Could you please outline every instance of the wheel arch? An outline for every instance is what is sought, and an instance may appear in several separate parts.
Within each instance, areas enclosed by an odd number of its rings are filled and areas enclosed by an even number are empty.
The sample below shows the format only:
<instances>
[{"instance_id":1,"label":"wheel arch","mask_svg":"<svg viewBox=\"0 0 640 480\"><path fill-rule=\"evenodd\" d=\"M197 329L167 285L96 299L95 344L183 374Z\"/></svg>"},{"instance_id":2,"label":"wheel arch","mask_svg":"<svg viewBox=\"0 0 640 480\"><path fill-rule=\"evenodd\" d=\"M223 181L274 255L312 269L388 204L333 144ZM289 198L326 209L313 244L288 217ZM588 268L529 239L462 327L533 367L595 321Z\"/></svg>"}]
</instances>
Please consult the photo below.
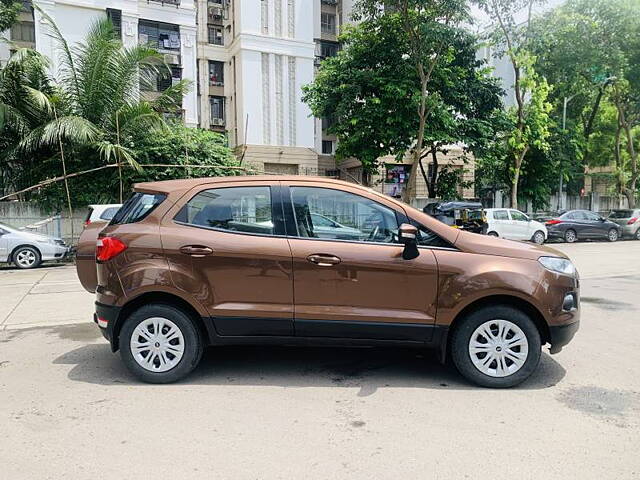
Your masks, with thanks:
<instances>
[{"instance_id":1,"label":"wheel arch","mask_svg":"<svg viewBox=\"0 0 640 480\"><path fill-rule=\"evenodd\" d=\"M202 317L190 303L178 296L167 292L157 291L144 293L130 300L121 307L113 329L111 341L113 351L117 350L119 342L119 336L124 323L131 313L143 306L151 304L162 304L176 307L184 312L192 318L196 327L201 335L202 341L206 346L209 342L209 337L207 329Z\"/></svg>"},{"instance_id":2,"label":"wheel arch","mask_svg":"<svg viewBox=\"0 0 640 480\"><path fill-rule=\"evenodd\" d=\"M487 306L504 305L513 307L524 312L531 318L540 334L542 344L550 342L550 332L549 327L543 315L537 307L526 300L516 296L506 295L491 295L480 298L473 301L457 313L450 325L448 331L446 344L443 346L445 350L442 354L443 361L450 350L450 345L453 334L462 322L464 318L472 312Z\"/></svg>"}]
</instances>

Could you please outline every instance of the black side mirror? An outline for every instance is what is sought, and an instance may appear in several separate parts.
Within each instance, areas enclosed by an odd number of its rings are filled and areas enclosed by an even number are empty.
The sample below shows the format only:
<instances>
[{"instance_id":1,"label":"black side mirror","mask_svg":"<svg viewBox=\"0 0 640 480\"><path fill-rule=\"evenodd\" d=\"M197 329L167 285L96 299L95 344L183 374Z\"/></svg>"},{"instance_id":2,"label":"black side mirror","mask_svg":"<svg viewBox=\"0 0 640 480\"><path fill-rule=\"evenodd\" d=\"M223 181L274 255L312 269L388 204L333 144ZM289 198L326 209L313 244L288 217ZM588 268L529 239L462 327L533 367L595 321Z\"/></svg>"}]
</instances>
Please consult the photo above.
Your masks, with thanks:
<instances>
[{"instance_id":1,"label":"black side mirror","mask_svg":"<svg viewBox=\"0 0 640 480\"><path fill-rule=\"evenodd\" d=\"M417 258L419 255L418 245L417 241L418 229L413 225L404 223L399 227L398 234L399 241L404 245L402 257L406 260L411 260Z\"/></svg>"}]
</instances>

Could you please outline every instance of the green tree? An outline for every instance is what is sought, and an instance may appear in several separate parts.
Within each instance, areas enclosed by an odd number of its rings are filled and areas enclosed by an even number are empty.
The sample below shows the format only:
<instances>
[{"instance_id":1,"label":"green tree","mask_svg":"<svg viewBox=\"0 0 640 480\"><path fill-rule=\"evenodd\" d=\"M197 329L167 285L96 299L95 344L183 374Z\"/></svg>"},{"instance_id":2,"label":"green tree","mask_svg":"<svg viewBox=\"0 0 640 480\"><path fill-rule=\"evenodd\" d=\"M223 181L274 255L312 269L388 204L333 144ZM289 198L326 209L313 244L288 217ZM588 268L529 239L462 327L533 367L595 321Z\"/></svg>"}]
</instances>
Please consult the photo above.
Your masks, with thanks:
<instances>
[{"instance_id":1,"label":"green tree","mask_svg":"<svg viewBox=\"0 0 640 480\"><path fill-rule=\"evenodd\" d=\"M177 108L188 85L185 81L172 86L153 101L140 98L140 87L148 86L155 82L158 75L168 75L168 67L164 65L162 55L149 46L141 45L125 48L115 35L111 22L106 19L98 21L91 27L84 42L70 47L51 18L41 12L48 22L61 51L60 62L60 76L57 80L56 93L47 97L51 118L25 135L20 142L18 148L20 154L29 154L45 147L54 149L60 154L64 167L65 153L67 161L66 170L79 170L109 163L136 165L133 153L125 144L127 139L139 130L160 131L166 127L161 112ZM122 173L118 167L120 178Z\"/></svg>"},{"instance_id":2,"label":"green tree","mask_svg":"<svg viewBox=\"0 0 640 480\"><path fill-rule=\"evenodd\" d=\"M498 56L506 56L510 62L514 76L513 90L516 105L508 110L513 123L513 127L507 140L507 151L511 185L511 206L517 207L519 182L523 164L527 155L533 147L544 152L548 147L547 140L549 136L549 113L552 107L547 100L549 93L549 86L544 78L537 74L535 67L535 58L531 52L531 28L533 7L537 0L477 0L478 4L495 22L490 38ZM524 23L518 22L516 16L525 8L528 15Z\"/></svg>"},{"instance_id":3,"label":"green tree","mask_svg":"<svg viewBox=\"0 0 640 480\"><path fill-rule=\"evenodd\" d=\"M477 40L461 28L447 27L441 42L446 43L438 54L438 61L430 65L427 95L423 95L424 79L419 73L412 47L412 34L408 33L405 18L397 10L381 14L375 9L361 13L364 19L358 26L348 29L341 37L344 47L338 55L324 61L313 84L306 87L304 99L310 106L314 115L331 119L329 131L338 137L336 156L340 159L354 157L360 160L366 172L375 172L380 156L391 155L401 159L409 150L414 159L413 173L422 172L431 197L438 195L438 152L446 151L446 144L462 143L466 153L474 153L495 136L496 119L500 114L500 98L502 91L476 58ZM423 160L431 157L430 175L424 167ZM361 2L360 9L375 6L375 2ZM423 20L425 29L430 24L426 16ZM416 6L416 16L423 14Z\"/></svg>"},{"instance_id":4,"label":"green tree","mask_svg":"<svg viewBox=\"0 0 640 480\"><path fill-rule=\"evenodd\" d=\"M14 24L18 17L23 5L21 1L9 0L0 0L0 32L7 30Z\"/></svg>"}]
</instances>

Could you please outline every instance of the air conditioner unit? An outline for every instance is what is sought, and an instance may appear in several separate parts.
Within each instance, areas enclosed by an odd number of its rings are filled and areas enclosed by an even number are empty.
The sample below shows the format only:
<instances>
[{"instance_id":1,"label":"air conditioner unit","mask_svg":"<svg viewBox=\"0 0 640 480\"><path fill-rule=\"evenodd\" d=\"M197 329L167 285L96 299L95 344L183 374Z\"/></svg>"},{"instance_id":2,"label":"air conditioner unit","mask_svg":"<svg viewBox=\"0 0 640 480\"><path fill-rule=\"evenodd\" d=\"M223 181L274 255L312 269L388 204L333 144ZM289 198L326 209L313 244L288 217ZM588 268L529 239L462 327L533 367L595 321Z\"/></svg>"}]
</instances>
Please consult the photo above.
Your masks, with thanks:
<instances>
[{"instance_id":1,"label":"air conditioner unit","mask_svg":"<svg viewBox=\"0 0 640 480\"><path fill-rule=\"evenodd\" d=\"M176 65L180 65L180 56L176 54L165 54L164 57L164 62L168 64Z\"/></svg>"},{"instance_id":2,"label":"air conditioner unit","mask_svg":"<svg viewBox=\"0 0 640 480\"><path fill-rule=\"evenodd\" d=\"M224 119L220 118L214 118L212 119L211 120L211 125L218 126L224 126L225 124L225 123Z\"/></svg>"}]
</instances>

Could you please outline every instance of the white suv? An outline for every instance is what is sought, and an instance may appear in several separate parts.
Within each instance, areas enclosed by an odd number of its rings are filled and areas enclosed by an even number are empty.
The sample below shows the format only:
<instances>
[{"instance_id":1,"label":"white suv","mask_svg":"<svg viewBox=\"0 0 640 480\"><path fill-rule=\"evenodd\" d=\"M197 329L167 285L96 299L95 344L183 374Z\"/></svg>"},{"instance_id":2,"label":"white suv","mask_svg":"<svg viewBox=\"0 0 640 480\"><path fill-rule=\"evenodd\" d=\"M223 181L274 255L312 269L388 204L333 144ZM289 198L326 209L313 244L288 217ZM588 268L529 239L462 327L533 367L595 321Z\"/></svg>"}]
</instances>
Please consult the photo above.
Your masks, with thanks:
<instances>
[{"instance_id":1,"label":"white suv","mask_svg":"<svg viewBox=\"0 0 640 480\"><path fill-rule=\"evenodd\" d=\"M548 233L544 224L531 219L525 214L519 210L503 208L492 208L485 209L487 221L487 234L507 239L532 241L537 244L542 244L546 241Z\"/></svg>"}]
</instances>

